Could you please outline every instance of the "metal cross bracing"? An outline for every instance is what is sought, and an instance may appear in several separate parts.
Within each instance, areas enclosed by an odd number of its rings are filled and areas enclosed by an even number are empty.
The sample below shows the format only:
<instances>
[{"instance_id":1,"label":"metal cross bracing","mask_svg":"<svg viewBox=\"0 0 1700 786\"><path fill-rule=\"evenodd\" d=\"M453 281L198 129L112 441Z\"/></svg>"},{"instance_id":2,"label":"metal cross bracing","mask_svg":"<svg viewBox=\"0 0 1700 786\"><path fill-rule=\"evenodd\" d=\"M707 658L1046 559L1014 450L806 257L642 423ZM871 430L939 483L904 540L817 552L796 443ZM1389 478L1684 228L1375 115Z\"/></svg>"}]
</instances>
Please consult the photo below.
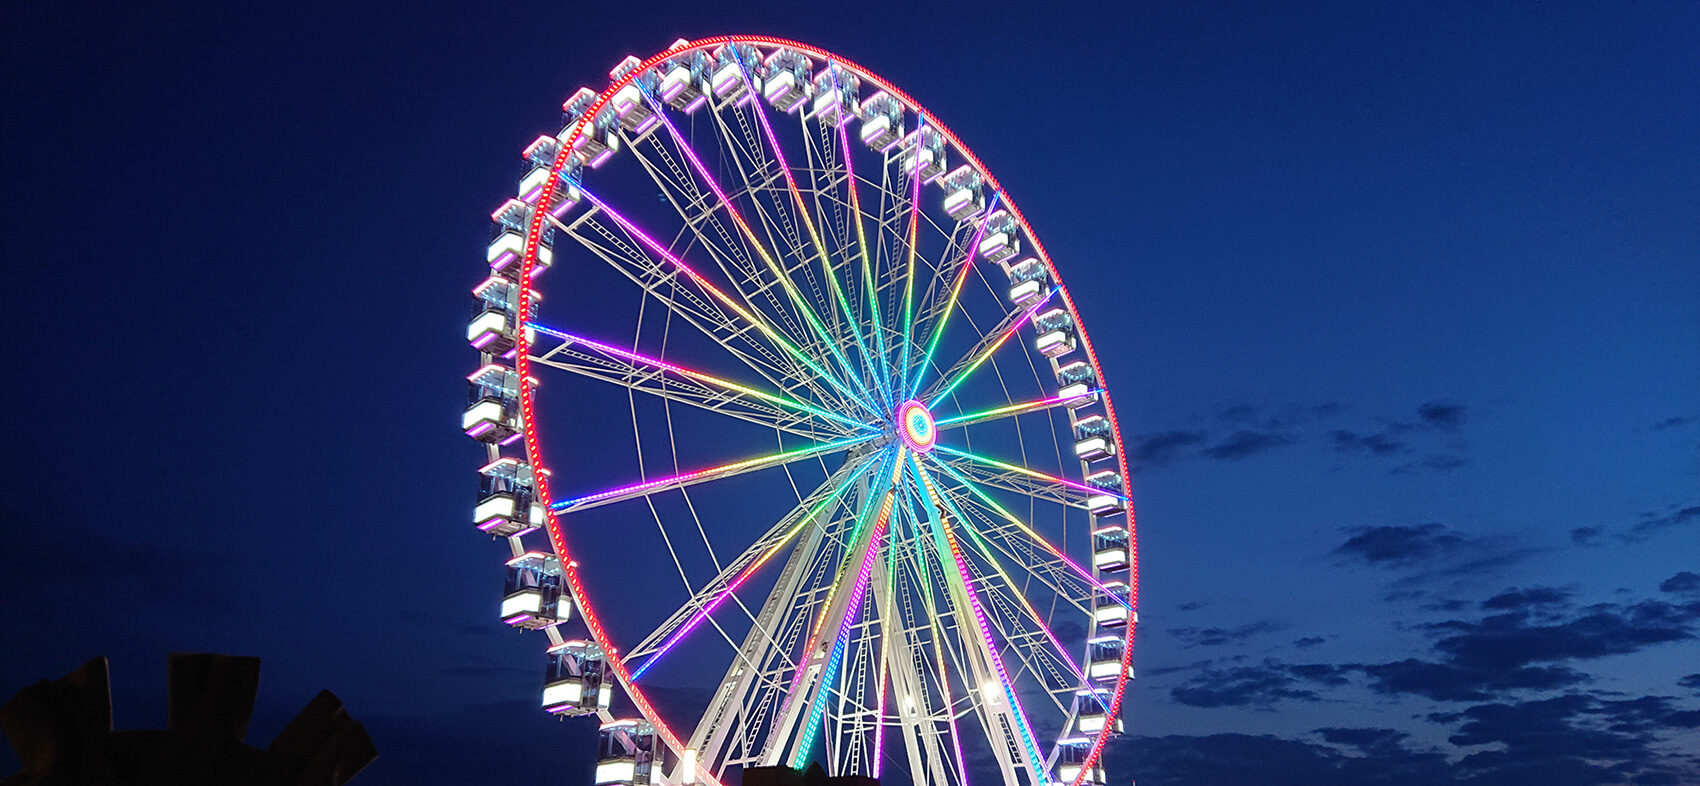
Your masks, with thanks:
<instances>
[{"instance_id":1,"label":"metal cross bracing","mask_svg":"<svg viewBox=\"0 0 1700 786\"><path fill-rule=\"evenodd\" d=\"M1005 786L1054 782L1062 750L1086 738L1095 757L1105 735L1077 730L1084 690L1113 705L1124 681L1087 678L1083 637L1098 636L1104 603L1132 604L1123 562L1098 560L1092 529L1130 520L1121 450L1077 460L1073 424L1099 413L1114 419L1100 381L1087 395L1058 396L1060 364L1084 358L1097 362L1048 257L987 172L979 208L947 214L936 170L921 176L924 131L940 130L949 165L977 160L905 96L860 70L853 107L879 84L904 107L896 141L864 143L856 129L876 112L820 112L812 99L794 103L772 69L782 47L677 49L618 74L608 92L575 105L587 120L562 132L539 214L566 182L579 201L537 219L557 233L552 280L587 262L609 265L642 296L632 337L578 321L574 302L520 322L517 355L483 354L485 363L513 362L521 376L525 459L542 464L532 412L533 376L560 371L626 391L640 476L620 486L588 473L537 480L572 601L613 663L613 675L670 750L651 785L718 782L737 767L822 760L833 773L904 771L913 782L966 786L988 753ZM608 638L564 548L558 519L598 508L647 516L684 589L624 650ZM783 471L797 502L758 535L722 536L726 485L776 477ZM675 429L674 403L770 437L772 452L711 466L695 458L706 444ZM1042 297L1016 302L1008 254L984 255L989 215L1008 206L1020 242L1051 271ZM711 666L720 675L699 714L664 720L641 695L645 685ZM1041 354L1033 343L1036 314L1066 307L1073 355ZM700 56L700 106L661 91L671 63ZM894 414L910 398L925 404L927 441L917 449ZM610 115L609 97L628 82L642 85L636 120ZM842 88L838 62L815 52L813 91ZM630 202L634 189L607 185L623 174L654 190L659 208ZM607 160L575 141L593 125L617 154ZM1087 476L1118 468L1119 492ZM537 272L534 236L521 271ZM533 549L516 535L508 540L515 557ZM688 516L668 513L667 496L681 500ZM658 575L632 577L654 593ZM512 452L488 443L491 463ZM647 468L669 464L674 474L655 477ZM672 340L674 317L690 336Z\"/></svg>"}]
</instances>

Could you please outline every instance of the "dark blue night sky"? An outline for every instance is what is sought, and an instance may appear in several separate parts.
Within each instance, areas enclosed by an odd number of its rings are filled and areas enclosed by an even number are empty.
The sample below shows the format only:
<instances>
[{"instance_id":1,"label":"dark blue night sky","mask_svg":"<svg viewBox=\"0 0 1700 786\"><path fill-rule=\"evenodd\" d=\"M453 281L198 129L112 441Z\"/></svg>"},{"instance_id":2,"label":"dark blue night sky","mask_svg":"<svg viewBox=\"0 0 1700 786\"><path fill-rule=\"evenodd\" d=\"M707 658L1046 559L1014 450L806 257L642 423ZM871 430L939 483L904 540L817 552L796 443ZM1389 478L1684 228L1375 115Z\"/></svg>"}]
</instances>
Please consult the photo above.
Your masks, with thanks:
<instances>
[{"instance_id":1,"label":"dark blue night sky","mask_svg":"<svg viewBox=\"0 0 1700 786\"><path fill-rule=\"evenodd\" d=\"M163 727L165 653L215 650L265 659L253 739L262 743L322 687L336 692L370 731L382 756L355 783L589 783L591 725L553 720L537 710L538 647L496 618L503 549L468 525L481 453L455 428L473 355L462 338L492 209L511 193L523 145L558 128L560 100L628 54L649 55L677 38L757 32L810 42L859 61L901 86L952 127L1005 183L1053 254L1093 332L1130 446L1141 534L1141 629L1124 735L1109 754L1111 784L1700 783L1700 138L1700 7L1692 3L1342 3L1275 9L1274 4L1136 3L1074 8L981 4L207 4L203 9L11 3L0 20L0 161L9 243L7 433L0 516L0 696L102 654L112 657L119 726Z\"/></svg>"}]
</instances>

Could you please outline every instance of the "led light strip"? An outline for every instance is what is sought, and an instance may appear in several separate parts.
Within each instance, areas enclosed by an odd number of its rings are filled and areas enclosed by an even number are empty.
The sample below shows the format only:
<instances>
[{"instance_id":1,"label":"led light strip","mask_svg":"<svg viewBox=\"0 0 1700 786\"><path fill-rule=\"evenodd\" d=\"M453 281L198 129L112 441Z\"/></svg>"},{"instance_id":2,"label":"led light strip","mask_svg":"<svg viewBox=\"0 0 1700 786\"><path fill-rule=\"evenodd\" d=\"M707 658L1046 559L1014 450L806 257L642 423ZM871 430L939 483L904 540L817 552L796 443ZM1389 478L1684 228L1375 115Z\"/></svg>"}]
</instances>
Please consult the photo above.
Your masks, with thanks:
<instances>
[{"instance_id":1,"label":"led light strip","mask_svg":"<svg viewBox=\"0 0 1700 786\"><path fill-rule=\"evenodd\" d=\"M677 630L638 668L632 672L632 680L637 680L654 665L676 644L685 637L741 586L743 582L756 572L806 527L813 523L814 518L830 504L838 502L843 492L872 466L874 462L864 462L850 475L831 491L828 497L804 514L798 524L781 536L775 544L753 562L724 588L717 596Z\"/></svg>"},{"instance_id":2,"label":"led light strip","mask_svg":"<svg viewBox=\"0 0 1700 786\"><path fill-rule=\"evenodd\" d=\"M752 100L756 116L774 152L782 173L813 243L820 253L822 272L846 317L846 323L850 326L866 368L876 385L880 384L877 372L868 356L868 347L835 275L829 264L825 245L812 220L809 209L802 196L766 113L761 100ZM747 67L739 60L747 88L753 93L758 94Z\"/></svg>"},{"instance_id":3,"label":"led light strip","mask_svg":"<svg viewBox=\"0 0 1700 786\"><path fill-rule=\"evenodd\" d=\"M699 273L670 252L661 244L589 191L581 187L580 191L584 198L596 206L655 252L687 274L695 282L830 384L852 400L867 407L868 403L816 363L797 346L755 314L738 304Z\"/></svg>"},{"instance_id":4,"label":"led light strip","mask_svg":"<svg viewBox=\"0 0 1700 786\"><path fill-rule=\"evenodd\" d=\"M926 471L917 459L909 462L933 503L930 519L936 530L935 538L941 535L949 547L950 556L961 576L962 588L979 629L986 652L997 674L1005 696L1016 719L1019 734L1028 755L1031 774L1036 782L1044 782L1046 771L1029 723L999 654L984 612L973 586L973 579L965 563L951 527L946 525L938 514L939 495Z\"/></svg>"},{"instance_id":5,"label":"led light strip","mask_svg":"<svg viewBox=\"0 0 1700 786\"><path fill-rule=\"evenodd\" d=\"M670 134L703 179L725 207L728 215L744 234L752 247L774 273L777 279L805 320L818 334L851 380L857 375L837 345L837 341L826 330L801 294L783 266L778 264L767 251L751 227L736 209L733 203L671 121L665 117L665 112L657 108L657 113ZM858 396L857 401L873 410L872 403ZM759 92L752 89L753 99L759 103Z\"/></svg>"},{"instance_id":6,"label":"led light strip","mask_svg":"<svg viewBox=\"0 0 1700 786\"><path fill-rule=\"evenodd\" d=\"M851 211L854 215L864 278L868 291L869 312L872 316L875 344L882 361L890 355L885 340L880 308L877 299L877 287L874 280L854 167L847 126L848 121L844 120L841 112L837 126L845 163L846 178L850 196ZM890 390L887 375L875 375L880 381L886 406L894 406L896 402L894 391ZM832 72L835 90L839 89L836 66Z\"/></svg>"},{"instance_id":7,"label":"led light strip","mask_svg":"<svg viewBox=\"0 0 1700 786\"><path fill-rule=\"evenodd\" d=\"M630 485L554 503L549 508L554 512L560 512L616 497L632 494L643 494L672 485L682 485L714 475L788 462L796 459L847 448L877 438L882 435L877 433L851 437L831 442L814 445L664 478Z\"/></svg>"},{"instance_id":8,"label":"led light strip","mask_svg":"<svg viewBox=\"0 0 1700 786\"><path fill-rule=\"evenodd\" d=\"M918 395L920 384L930 363L951 313L958 299L962 288L973 265L979 243L983 237L987 224L983 216L967 248L963 263L953 284L951 294L938 321L934 326L926 351L917 367L916 375L908 393L909 398ZM994 211L1001 196L1001 192L995 192L983 214L988 215Z\"/></svg>"},{"instance_id":9,"label":"led light strip","mask_svg":"<svg viewBox=\"0 0 1700 786\"><path fill-rule=\"evenodd\" d=\"M568 344L582 344L611 355L646 364L698 380L756 397L768 402L818 415L861 430L878 430L875 426L859 422L800 401L768 393L720 378L583 337L568 333L533 322L527 322L526 327L562 340Z\"/></svg>"},{"instance_id":10,"label":"led light strip","mask_svg":"<svg viewBox=\"0 0 1700 786\"><path fill-rule=\"evenodd\" d=\"M1049 408L1063 402L1066 397L1055 396L1044 399L998 407L981 411L957 415L935 420L935 426L942 428L948 426L971 425L1013 414L1017 415ZM1092 390L1091 393L1101 393L1101 390Z\"/></svg>"},{"instance_id":11,"label":"led light strip","mask_svg":"<svg viewBox=\"0 0 1700 786\"><path fill-rule=\"evenodd\" d=\"M924 116L918 123L915 133L916 143L912 153L914 157L912 181L911 207L909 221L907 257L905 279L904 318L897 370L899 376L896 389L907 390L909 369L908 364L913 322L914 275L919 214L920 178L920 152L923 141L923 132L926 128Z\"/></svg>"},{"instance_id":12,"label":"led light strip","mask_svg":"<svg viewBox=\"0 0 1700 786\"><path fill-rule=\"evenodd\" d=\"M1028 476L1034 478L1080 490L1095 495L1108 495L1126 501L1118 492L1102 489L1009 463L941 445L937 445L935 449L957 456Z\"/></svg>"},{"instance_id":13,"label":"led light strip","mask_svg":"<svg viewBox=\"0 0 1700 786\"><path fill-rule=\"evenodd\" d=\"M1078 576L1088 582L1097 589L1109 595L1123 605L1132 608L1131 604L1122 600L1088 571L1066 555L1056 547L949 465L936 457L930 457L937 467L949 475L965 488L1032 539L1052 555L1073 569Z\"/></svg>"},{"instance_id":14,"label":"led light strip","mask_svg":"<svg viewBox=\"0 0 1700 786\"><path fill-rule=\"evenodd\" d=\"M987 347L943 389L934 394L932 398L925 403L931 409L952 392L976 370L1026 323L1030 321L1041 307L1047 304L1051 297L1057 293L1058 289L1053 289L1030 307L999 336L992 344Z\"/></svg>"}]
</instances>

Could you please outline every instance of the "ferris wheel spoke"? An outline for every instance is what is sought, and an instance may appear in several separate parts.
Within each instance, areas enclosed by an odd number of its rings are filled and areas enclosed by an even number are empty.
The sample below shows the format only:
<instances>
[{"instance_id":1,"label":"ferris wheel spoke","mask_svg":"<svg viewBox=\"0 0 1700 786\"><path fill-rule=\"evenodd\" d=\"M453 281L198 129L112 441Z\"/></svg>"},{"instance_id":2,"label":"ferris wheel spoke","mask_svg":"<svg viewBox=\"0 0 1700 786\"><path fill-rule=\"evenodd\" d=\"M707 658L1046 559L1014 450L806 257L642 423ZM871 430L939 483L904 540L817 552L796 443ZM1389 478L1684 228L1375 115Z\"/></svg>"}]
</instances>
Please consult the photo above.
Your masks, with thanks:
<instances>
[{"instance_id":1,"label":"ferris wheel spoke","mask_svg":"<svg viewBox=\"0 0 1700 786\"><path fill-rule=\"evenodd\" d=\"M844 317L844 323L849 327L863 358L863 368L868 371L871 378L876 372L868 356L868 346L830 263L826 246L811 216L810 208L797 185L797 181L775 133L762 101L752 101L755 115L769 144L785 181L789 193L819 258L823 275L834 298ZM747 89L757 92L746 67L744 74Z\"/></svg>"},{"instance_id":2,"label":"ferris wheel spoke","mask_svg":"<svg viewBox=\"0 0 1700 786\"><path fill-rule=\"evenodd\" d=\"M963 639L971 643L969 653L977 683L973 692L978 698L978 714L994 752L1001 761L1006 783L1015 786L1014 771L1018 763L1026 768L1033 784L1048 783L1045 765L1014 685L1002 661L983 607L972 584L973 578L963 558L953 528L946 523L940 511L939 495L928 474L917 460L909 464L925 494L921 495L923 511L929 520L936 554L948 587L947 595L957 611L958 629Z\"/></svg>"},{"instance_id":3,"label":"ferris wheel spoke","mask_svg":"<svg viewBox=\"0 0 1700 786\"><path fill-rule=\"evenodd\" d=\"M841 146L849 196L851 216L853 216L864 285L866 289L868 309L875 348L880 358L888 357L883 321L877 295L878 289L872 262L872 249L868 243L858 181L854 166L847 124L844 120L834 123ZM876 374L886 399L887 407L897 403L883 375ZM837 66L832 71L835 91L839 88Z\"/></svg>"},{"instance_id":4,"label":"ferris wheel spoke","mask_svg":"<svg viewBox=\"0 0 1700 786\"><path fill-rule=\"evenodd\" d=\"M714 245L701 231L700 225L705 222L713 227L727 250L724 255L715 254L722 271L753 305L756 293L767 301L773 313L788 326L794 339L806 343L812 342L808 332L798 325L791 312L772 291L781 284L781 278L768 278L757 265L750 252L763 248L751 233L743 233L736 242L718 215L723 208L731 213L732 201L710 180L710 190L704 191L661 142L662 135L651 134L647 138L652 142L656 155L666 164L672 180L662 177L659 168L651 168L651 178L663 187L664 193L670 188L690 197L690 204L695 210L687 210L669 195L669 199L705 246L713 249ZM646 99L669 132L665 135L692 164L692 171L705 171L694 148L667 116L661 104L652 94ZM745 183L753 198L754 193L773 184L745 178ZM753 289L745 290L746 281Z\"/></svg>"},{"instance_id":5,"label":"ferris wheel spoke","mask_svg":"<svg viewBox=\"0 0 1700 786\"><path fill-rule=\"evenodd\" d=\"M762 760L767 767L783 762L794 767L798 756L807 755L824 710L827 687L832 683L843 652L840 644L848 633L847 626L861 602L883 532L888 523L904 450L883 450L880 470L865 492L862 508L845 549L846 558L842 561L816 617L790 683L768 733ZM824 650L821 645L829 633L834 635L832 648Z\"/></svg>"},{"instance_id":6,"label":"ferris wheel spoke","mask_svg":"<svg viewBox=\"0 0 1700 786\"><path fill-rule=\"evenodd\" d=\"M663 478L580 496L555 503L550 508L557 513L576 512L649 495L657 492L683 488L710 481L723 479L788 464L847 449L879 437L878 433L853 436L827 443L813 445Z\"/></svg>"},{"instance_id":7,"label":"ferris wheel spoke","mask_svg":"<svg viewBox=\"0 0 1700 786\"><path fill-rule=\"evenodd\" d=\"M729 304L725 296L667 254L661 261L631 244L654 246L622 237L587 213L568 225L555 224L580 245L593 253L763 378L794 397L806 388L816 401L851 411L855 409L849 398L821 384L822 376L799 362L799 355L789 352L785 344L759 321L734 319L724 308ZM633 234L614 222L628 238ZM613 212L598 212L613 219ZM752 334L760 334L763 340L757 341ZM693 286L684 286L682 281L690 281Z\"/></svg>"},{"instance_id":8,"label":"ferris wheel spoke","mask_svg":"<svg viewBox=\"0 0 1700 786\"><path fill-rule=\"evenodd\" d=\"M631 145L634 155L679 215L686 229L700 246L708 253L744 301L754 307L758 296L766 301L772 313L782 322L787 336L795 341L809 343L809 337L776 296L777 280L766 278L756 265L747 242L734 239L717 214L722 204L714 194L699 187L661 140L661 135L649 134L644 138L658 163L643 153L645 146ZM713 229L718 241L703 230L705 225Z\"/></svg>"},{"instance_id":9,"label":"ferris wheel spoke","mask_svg":"<svg viewBox=\"0 0 1700 786\"><path fill-rule=\"evenodd\" d=\"M962 258L947 297L939 304L925 312L924 320L931 323L930 336L920 362L916 365L915 376L908 393L911 398L915 396L936 351L938 344L974 263L977 248L984 234L986 226L983 213L968 244L963 249ZM995 211L1002 192L994 192L985 213Z\"/></svg>"},{"instance_id":10,"label":"ferris wheel spoke","mask_svg":"<svg viewBox=\"0 0 1700 786\"><path fill-rule=\"evenodd\" d=\"M816 375L768 344L753 340L750 333L763 333L755 322L734 320L698 281L673 264L662 264L587 214L566 225L550 218L558 229L616 270L753 370L788 392L802 386L821 392L826 389L814 382ZM681 280L691 281L696 287L682 286Z\"/></svg>"},{"instance_id":11,"label":"ferris wheel spoke","mask_svg":"<svg viewBox=\"0 0 1700 786\"><path fill-rule=\"evenodd\" d=\"M1058 596L1067 600L1085 614L1091 614L1090 602L1094 591L1113 596L1114 592L1087 570L997 501L949 464L938 460L935 454L927 454L935 466L967 493L954 495L963 510L983 509L992 515L978 516L983 525L978 533L988 538L1008 557L1027 566L1030 574L1043 580Z\"/></svg>"},{"instance_id":12,"label":"ferris wheel spoke","mask_svg":"<svg viewBox=\"0 0 1700 786\"><path fill-rule=\"evenodd\" d=\"M1070 656L1048 621L1042 617L1019 587L1016 578L1006 569L990 544L969 523L971 519L948 493L939 490L938 499L965 525L959 529L969 537L960 541L964 554L977 557L989 570L978 569L972 560L963 560L974 571L973 585L984 589L987 599L999 609L990 618L1006 645L1005 651L1022 660L1024 668L1034 674L1035 678L1050 684L1045 690L1062 714L1068 710L1057 697L1087 684L1085 674Z\"/></svg>"},{"instance_id":13,"label":"ferris wheel spoke","mask_svg":"<svg viewBox=\"0 0 1700 786\"><path fill-rule=\"evenodd\" d=\"M1084 616L1091 614L1092 583L1061 559L1050 553L1007 520L1000 518L976 498L942 486L941 490L967 518L976 544L993 550L1011 563L1020 566L1027 576L1039 582L1054 596Z\"/></svg>"},{"instance_id":14,"label":"ferris wheel spoke","mask_svg":"<svg viewBox=\"0 0 1700 786\"><path fill-rule=\"evenodd\" d=\"M849 434L847 430L876 431L874 427L792 398L773 394L671 363L531 322L525 326L539 333L556 339L560 342L543 354L531 356L534 362L611 382L627 387L805 436L818 436L822 431L835 437ZM668 378L667 374L705 384L692 385ZM725 411L733 403L755 411ZM821 417L835 425L829 426L806 416ZM754 404L750 399L775 405L781 409Z\"/></svg>"},{"instance_id":15,"label":"ferris wheel spoke","mask_svg":"<svg viewBox=\"0 0 1700 786\"><path fill-rule=\"evenodd\" d=\"M658 112L670 135L692 164L697 174L721 200L728 216L747 238L755 251L773 272L802 317L825 344L831 356L839 362L839 367L848 379L855 379L857 375L831 335L827 331L784 267L777 263L757 237L753 229L737 210L732 201L689 144L684 140L670 120L665 119L665 112ZM710 112L712 117L725 134L724 122L718 112ZM864 401L865 406L872 403ZM820 373L827 373L821 368Z\"/></svg>"},{"instance_id":16,"label":"ferris wheel spoke","mask_svg":"<svg viewBox=\"0 0 1700 786\"><path fill-rule=\"evenodd\" d=\"M915 489L907 488L902 500L911 536L897 549L901 553L898 588L900 612L896 625L900 636L896 651L906 657L902 667L892 670L892 684L901 724L908 732L903 736L913 779L933 784L955 784L965 786L968 782L957 719L959 714L953 692L947 658L958 665L958 674L965 674L964 659L960 647L953 647L946 631L954 624L951 610L935 600L932 575L936 570L922 517L916 512Z\"/></svg>"},{"instance_id":17,"label":"ferris wheel spoke","mask_svg":"<svg viewBox=\"0 0 1700 786\"><path fill-rule=\"evenodd\" d=\"M708 708L692 734L690 744L723 772L726 767L759 764L764 736L782 693L791 684L792 654L808 632L808 622L825 603L842 551L839 544L845 531L859 521L857 507L844 501L803 531L760 610L755 616L734 661L728 666Z\"/></svg>"},{"instance_id":18,"label":"ferris wheel spoke","mask_svg":"<svg viewBox=\"0 0 1700 786\"><path fill-rule=\"evenodd\" d=\"M855 392L846 387L837 377L829 373L767 322L745 307L739 305L658 242L638 228L587 190L582 190L584 198L596 206L652 250L684 273L723 304L754 326L782 349L794 357L850 399L872 414L865 401Z\"/></svg>"},{"instance_id":19,"label":"ferris wheel spoke","mask_svg":"<svg viewBox=\"0 0 1700 786\"><path fill-rule=\"evenodd\" d=\"M1105 496L1123 500L1118 492L1102 489L1021 466L939 444L935 451L947 454L950 458L934 455L936 459L982 484L1019 494L1077 508L1088 509L1090 497Z\"/></svg>"},{"instance_id":20,"label":"ferris wheel spoke","mask_svg":"<svg viewBox=\"0 0 1700 786\"><path fill-rule=\"evenodd\" d=\"M1076 397L1050 396L1042 399L1000 406L936 419L935 426L940 429L965 427L1004 419L1065 406ZM1087 392L1093 394L1101 393L1102 389L1092 389Z\"/></svg>"},{"instance_id":21,"label":"ferris wheel spoke","mask_svg":"<svg viewBox=\"0 0 1700 786\"><path fill-rule=\"evenodd\" d=\"M936 405L964 382L995 353L1056 294L1054 289L1045 296L1026 309L1009 313L1001 323L983 335L972 349L943 374L926 393L917 397L927 402L929 407Z\"/></svg>"},{"instance_id":22,"label":"ferris wheel spoke","mask_svg":"<svg viewBox=\"0 0 1700 786\"><path fill-rule=\"evenodd\" d=\"M711 614L751 576L794 540L803 529L817 522L817 518L831 505L837 504L852 484L873 467L874 462L865 459L858 461L848 461L735 559L727 563L717 576L694 593L692 597L639 643L622 656L628 664L647 657L644 663L633 671L633 680L638 679L704 619Z\"/></svg>"},{"instance_id":23,"label":"ferris wheel spoke","mask_svg":"<svg viewBox=\"0 0 1700 786\"><path fill-rule=\"evenodd\" d=\"M916 129L914 150L910 153L917 158L912 176L906 248L904 283L902 335L895 367L897 378L891 381L894 389L907 390L910 348L914 314L914 290L920 211L921 168L919 158L925 124L924 117Z\"/></svg>"}]
</instances>

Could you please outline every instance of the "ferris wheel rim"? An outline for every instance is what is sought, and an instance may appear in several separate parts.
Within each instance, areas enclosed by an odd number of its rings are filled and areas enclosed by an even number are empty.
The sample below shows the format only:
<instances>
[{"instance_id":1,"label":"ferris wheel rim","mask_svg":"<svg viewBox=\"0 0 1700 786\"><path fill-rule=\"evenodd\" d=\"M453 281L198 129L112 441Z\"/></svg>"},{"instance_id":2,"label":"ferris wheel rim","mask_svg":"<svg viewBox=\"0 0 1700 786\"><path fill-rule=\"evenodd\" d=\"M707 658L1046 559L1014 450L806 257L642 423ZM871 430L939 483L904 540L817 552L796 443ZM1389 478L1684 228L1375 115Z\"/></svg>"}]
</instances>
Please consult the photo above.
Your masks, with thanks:
<instances>
[{"instance_id":1,"label":"ferris wheel rim","mask_svg":"<svg viewBox=\"0 0 1700 786\"><path fill-rule=\"evenodd\" d=\"M1136 613L1138 605L1137 529L1124 441L1103 368L1074 301L1041 239L994 175L962 140L910 95L862 65L813 45L776 37L753 35L732 35L683 41L645 60L611 82L575 122L556 154L538 204L546 204L553 198L573 144L612 97L646 71L683 53L731 44L747 44L791 49L826 60L877 86L915 113L972 164L1020 225L1055 284L1055 292L1073 320L1084 352L1098 375L1098 384L1115 449L1128 533L1128 605ZM535 489L545 511L545 528L571 595L596 643L606 651L612 671L639 712L654 725L669 748L682 752L686 746L649 700L621 658L583 584L558 519L539 440L534 399L534 382L530 376L529 329L520 329L516 337L515 367L518 377L523 441L528 462L535 468ZM1137 616L1126 625L1121 661L1110 700L1103 705L1109 719L1119 718L1131 663ZM543 231L548 225L547 211L538 209L529 217L518 280L528 282L536 264ZM1107 723L1095 736L1085 764L1073 784L1080 786L1088 776L1086 770L1101 759L1105 743L1113 734L1114 723ZM525 315L533 297L529 287L521 286L518 295L518 312ZM721 784L713 774L699 770L697 774L713 786Z\"/></svg>"}]
</instances>

